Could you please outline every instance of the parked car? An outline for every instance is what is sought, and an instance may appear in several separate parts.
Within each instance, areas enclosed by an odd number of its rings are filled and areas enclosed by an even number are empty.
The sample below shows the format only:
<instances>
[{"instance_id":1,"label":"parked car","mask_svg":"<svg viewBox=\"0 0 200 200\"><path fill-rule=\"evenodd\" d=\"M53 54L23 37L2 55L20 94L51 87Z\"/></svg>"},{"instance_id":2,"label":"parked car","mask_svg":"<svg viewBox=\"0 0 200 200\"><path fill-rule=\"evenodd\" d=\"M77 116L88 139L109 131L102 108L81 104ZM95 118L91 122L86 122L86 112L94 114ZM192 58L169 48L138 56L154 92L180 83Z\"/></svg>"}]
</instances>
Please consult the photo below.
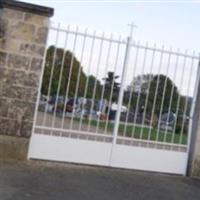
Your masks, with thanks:
<instances>
[{"instance_id":1,"label":"parked car","mask_svg":"<svg viewBox=\"0 0 200 200\"><path fill-rule=\"evenodd\" d=\"M73 99L69 99L66 105L66 112L68 112L72 113L78 102L76 101L74 100L76 99L71 98Z\"/></svg>"}]
</instances>

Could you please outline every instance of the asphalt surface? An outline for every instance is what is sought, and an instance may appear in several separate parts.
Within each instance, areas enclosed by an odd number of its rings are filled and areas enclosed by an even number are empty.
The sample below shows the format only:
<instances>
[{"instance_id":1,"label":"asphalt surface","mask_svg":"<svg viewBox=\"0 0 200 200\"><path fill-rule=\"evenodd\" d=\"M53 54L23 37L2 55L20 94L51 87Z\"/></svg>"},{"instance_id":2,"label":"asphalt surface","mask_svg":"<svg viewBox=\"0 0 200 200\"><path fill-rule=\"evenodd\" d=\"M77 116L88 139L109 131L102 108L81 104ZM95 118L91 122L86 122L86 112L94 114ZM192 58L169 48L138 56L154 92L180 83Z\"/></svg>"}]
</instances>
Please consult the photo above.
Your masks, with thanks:
<instances>
[{"instance_id":1,"label":"asphalt surface","mask_svg":"<svg viewBox=\"0 0 200 200\"><path fill-rule=\"evenodd\" d=\"M53 164L32 162L26 163L0 162L0 200L200 200L200 180L181 177L182 176L174 176L143 172L121 170L108 168L92 167L72 165L59 165Z\"/></svg>"}]
</instances>

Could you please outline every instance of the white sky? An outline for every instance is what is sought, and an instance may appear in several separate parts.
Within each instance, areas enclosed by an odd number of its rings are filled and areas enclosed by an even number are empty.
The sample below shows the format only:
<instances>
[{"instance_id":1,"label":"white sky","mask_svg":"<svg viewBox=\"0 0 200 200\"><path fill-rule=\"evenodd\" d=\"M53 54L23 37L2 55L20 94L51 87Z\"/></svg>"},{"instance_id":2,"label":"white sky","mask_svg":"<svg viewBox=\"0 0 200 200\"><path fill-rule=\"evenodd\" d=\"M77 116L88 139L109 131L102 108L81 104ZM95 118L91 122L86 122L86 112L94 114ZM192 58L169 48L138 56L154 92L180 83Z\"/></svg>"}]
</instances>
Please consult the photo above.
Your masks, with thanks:
<instances>
[{"instance_id":1,"label":"white sky","mask_svg":"<svg viewBox=\"0 0 200 200\"><path fill-rule=\"evenodd\" d=\"M139 27L134 30L133 38L141 41L142 45L147 41L151 47L155 43L160 47L164 44L166 48L172 47L175 51L179 47L183 53L186 48L191 55L195 51L197 56L200 48L200 1L125 1L83 1L51 0L22 0L25 2L33 3L53 7L55 10L55 14L52 20L57 22L61 22L67 24L77 25L111 33L117 33L125 36L129 34L129 28L127 24L133 21ZM178 71L175 80L181 92L187 95L188 87L187 83L180 85L181 77L181 72ZM194 71L192 79L193 83L189 90L189 94L192 95L196 70ZM190 70L186 70L184 82L189 81L188 75ZM173 58L173 65L175 65L175 58ZM173 68L171 72L171 79L173 75ZM191 65L191 61L188 61L188 65ZM150 64L150 60L151 54L148 60ZM167 64L167 58L165 58L166 62Z\"/></svg>"}]
</instances>

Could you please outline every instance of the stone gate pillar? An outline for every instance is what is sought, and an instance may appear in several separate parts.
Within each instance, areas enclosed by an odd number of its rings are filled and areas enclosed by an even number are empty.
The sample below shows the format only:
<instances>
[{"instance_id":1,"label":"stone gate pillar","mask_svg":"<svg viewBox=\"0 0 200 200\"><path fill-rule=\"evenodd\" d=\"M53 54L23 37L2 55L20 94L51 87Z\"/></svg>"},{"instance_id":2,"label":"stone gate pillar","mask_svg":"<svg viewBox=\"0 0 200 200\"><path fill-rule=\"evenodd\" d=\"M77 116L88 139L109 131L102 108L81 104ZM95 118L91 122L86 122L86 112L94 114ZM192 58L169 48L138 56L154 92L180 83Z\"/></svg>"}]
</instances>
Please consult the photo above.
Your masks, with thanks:
<instances>
[{"instance_id":1,"label":"stone gate pillar","mask_svg":"<svg viewBox=\"0 0 200 200\"><path fill-rule=\"evenodd\" d=\"M190 150L189 154L188 171L188 176L197 177L199 177L200 179L200 77L198 80L198 84L196 100L194 111L193 120L193 124L191 138ZM200 61L199 64L199 69L198 75L200 75Z\"/></svg>"},{"instance_id":2,"label":"stone gate pillar","mask_svg":"<svg viewBox=\"0 0 200 200\"><path fill-rule=\"evenodd\" d=\"M14 152L17 149L12 149L15 143L12 138L12 142L9 143L9 136L5 139L5 135L12 136L16 136L28 138L31 134L32 127L40 77L41 75L42 66L47 39L49 20L53 13L53 9L46 7L10 0L0 0L0 136L0 158L4 151L4 157L11 148ZM6 149L5 140L11 145Z\"/></svg>"}]
</instances>

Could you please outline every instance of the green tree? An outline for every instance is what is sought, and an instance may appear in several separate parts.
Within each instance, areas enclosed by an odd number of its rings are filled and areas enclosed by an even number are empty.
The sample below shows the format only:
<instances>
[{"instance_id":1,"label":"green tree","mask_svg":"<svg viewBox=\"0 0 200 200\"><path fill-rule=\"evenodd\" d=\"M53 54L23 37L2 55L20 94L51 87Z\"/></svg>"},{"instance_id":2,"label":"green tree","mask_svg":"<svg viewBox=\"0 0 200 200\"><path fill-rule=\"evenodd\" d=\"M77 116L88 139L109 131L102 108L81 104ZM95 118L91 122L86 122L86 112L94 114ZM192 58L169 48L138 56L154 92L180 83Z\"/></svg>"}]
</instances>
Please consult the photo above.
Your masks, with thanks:
<instances>
[{"instance_id":1,"label":"green tree","mask_svg":"<svg viewBox=\"0 0 200 200\"><path fill-rule=\"evenodd\" d=\"M144 75L140 75L136 76L127 88L127 91L138 92L138 91L142 93L145 93L146 92L148 88L149 82L150 81L152 80L154 76L151 74L142 74Z\"/></svg>"},{"instance_id":2,"label":"green tree","mask_svg":"<svg viewBox=\"0 0 200 200\"><path fill-rule=\"evenodd\" d=\"M45 66L43 78L42 89L42 93L44 94L48 94L48 90L50 82L50 78L53 65L54 65L54 68L52 76L52 81L50 91L50 95L56 95L57 93L60 76L62 65L63 63L63 69L61 77L60 88L59 95L65 95L68 86L69 88L69 96L73 96L75 92L79 69L80 69L80 75L79 86L78 95L82 95L82 88L85 84L86 80L86 76L83 71L79 61L78 61L76 57L73 57L73 54L69 51L65 51L61 48L54 49L56 48L54 46L50 46L47 51ZM71 78L69 82L70 70L71 68ZM63 57L64 55L64 59L63 61Z\"/></svg>"},{"instance_id":3,"label":"green tree","mask_svg":"<svg viewBox=\"0 0 200 200\"><path fill-rule=\"evenodd\" d=\"M86 97L88 98L92 98L94 93L95 93L95 99L100 99L101 96L102 86L99 80L94 77L96 76L90 75L88 77L88 84L87 93ZM96 85L96 90L95 87L95 83Z\"/></svg>"},{"instance_id":4,"label":"green tree","mask_svg":"<svg viewBox=\"0 0 200 200\"><path fill-rule=\"evenodd\" d=\"M177 87L170 78L164 75L152 75L146 74L148 75L139 76L134 79L131 84L127 88L126 95L126 99L123 99L127 102L129 97L130 99L131 97L131 108L135 110L137 105L137 100L139 99L138 107L144 107L146 98L148 97L146 112L147 114L152 112L154 101L154 99L156 99L155 104L155 108L154 113L158 116L161 110L163 114L164 112L168 112L170 105L170 100L171 102L171 106L170 111L174 112L175 113L177 108L179 92ZM184 96L180 96L179 108L179 112L183 111L184 109L185 102L185 98L182 97ZM163 101L163 106L161 109L161 105ZM131 94L131 89L132 91L132 96L130 96ZM172 95L172 100L171 98Z\"/></svg>"},{"instance_id":5,"label":"green tree","mask_svg":"<svg viewBox=\"0 0 200 200\"><path fill-rule=\"evenodd\" d=\"M177 106L177 102L179 94L177 86L174 84L170 78L165 76L166 75L155 75L151 81L150 84L148 101L147 106L147 112L151 112L152 110L153 105L155 96L156 94L156 86L157 88L157 93L155 105L155 111L156 115L159 115L161 108L162 110L162 112L168 112L170 105L170 100L171 102L171 111L175 113L176 111ZM180 104L180 109L182 109L182 101ZM163 107L161 107L161 106L163 102ZM172 100L171 98L172 95Z\"/></svg>"},{"instance_id":6,"label":"green tree","mask_svg":"<svg viewBox=\"0 0 200 200\"><path fill-rule=\"evenodd\" d=\"M93 88L96 81L96 94L95 98L100 96L101 88L102 87L100 81L95 78L95 77L91 75L87 77L87 76L84 72L80 62L79 61L73 54L73 53L68 50L66 52L65 50L61 48L57 48L54 46L50 46L47 50L45 66L44 72L41 92L46 95L48 94L51 72L53 66L54 64L54 68L52 76L52 81L50 91L50 95L56 95L59 88L59 80L61 75L61 77L59 95L65 96L67 88L69 88L68 95L70 97L74 97L76 92L77 87L78 88L77 93L77 97L83 97L84 95L85 90L87 89L86 93L88 98L91 98L93 93ZM88 77L88 86L86 89L86 83ZM60 74L61 72L62 66L63 64L63 68L62 75ZM63 57L64 55L64 59L63 61ZM79 76L79 80L78 82L78 78Z\"/></svg>"}]
</instances>

